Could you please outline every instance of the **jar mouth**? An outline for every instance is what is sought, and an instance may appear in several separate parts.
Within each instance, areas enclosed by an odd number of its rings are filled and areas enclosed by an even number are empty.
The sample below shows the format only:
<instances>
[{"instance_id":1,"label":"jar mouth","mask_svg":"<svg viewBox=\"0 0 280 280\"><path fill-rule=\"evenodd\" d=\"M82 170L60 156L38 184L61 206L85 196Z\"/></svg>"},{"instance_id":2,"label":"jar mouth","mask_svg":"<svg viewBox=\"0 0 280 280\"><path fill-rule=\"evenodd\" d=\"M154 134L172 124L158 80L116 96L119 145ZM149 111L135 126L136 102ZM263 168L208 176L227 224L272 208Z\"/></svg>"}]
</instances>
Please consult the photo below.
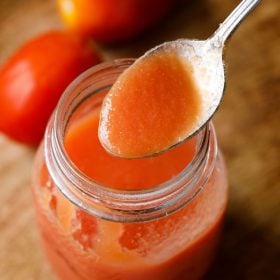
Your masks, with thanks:
<instances>
[{"instance_id":1,"label":"jar mouth","mask_svg":"<svg viewBox=\"0 0 280 280\"><path fill-rule=\"evenodd\" d=\"M101 218L113 221L128 222L137 222L155 219L175 211L190 202L202 189L205 183L211 174L215 163L217 152L216 137L210 137L214 132L211 124L207 124L204 128L197 132L198 143L195 155L184 169L169 180L151 187L140 190L126 190L116 189L102 184L85 175L70 159L64 146L64 137L66 128L71 117L80 104L86 99L102 90L110 88L108 84L112 85L117 76L134 62L134 59L121 59L111 62L106 62L93 67L88 70L81 75L68 86L59 102L46 130L45 153L46 163L50 173L56 185L63 194L76 205L86 211ZM215 155L210 158L210 154Z\"/></svg>"}]
</instances>

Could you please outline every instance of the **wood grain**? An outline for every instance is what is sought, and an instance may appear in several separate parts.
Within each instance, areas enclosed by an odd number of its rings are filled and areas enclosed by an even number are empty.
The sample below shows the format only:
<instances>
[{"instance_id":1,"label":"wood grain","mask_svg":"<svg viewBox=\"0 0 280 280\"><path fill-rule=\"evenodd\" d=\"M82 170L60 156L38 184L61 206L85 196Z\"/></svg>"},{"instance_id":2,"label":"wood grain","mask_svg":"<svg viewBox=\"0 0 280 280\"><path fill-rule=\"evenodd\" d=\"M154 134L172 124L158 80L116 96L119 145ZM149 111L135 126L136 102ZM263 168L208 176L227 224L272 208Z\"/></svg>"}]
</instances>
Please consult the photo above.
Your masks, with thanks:
<instances>
[{"instance_id":1,"label":"wood grain","mask_svg":"<svg viewBox=\"0 0 280 280\"><path fill-rule=\"evenodd\" d=\"M242 25L228 44L225 57L227 68L227 88L223 103L214 120L219 138L220 146L224 153L229 172L230 188L230 198L224 234L216 261L205 279L264 279L269 280L280 279L280 222L279 218L280 208L280 134L279 130L280 108L280 4L279 0L265 0L260 6ZM0 280L50 280L55 279L42 254L35 225L30 186L30 175L34 150L15 143L0 134ZM182 0L177 2L172 12L163 22L135 40L119 46L98 46L106 59L137 56L149 48L161 42L183 37L190 38L205 38L210 35L229 12L239 2L234 0ZM41 32L55 28L59 29L64 28L58 17L54 1L48 0L0 0L0 64L26 40Z\"/></svg>"}]
</instances>

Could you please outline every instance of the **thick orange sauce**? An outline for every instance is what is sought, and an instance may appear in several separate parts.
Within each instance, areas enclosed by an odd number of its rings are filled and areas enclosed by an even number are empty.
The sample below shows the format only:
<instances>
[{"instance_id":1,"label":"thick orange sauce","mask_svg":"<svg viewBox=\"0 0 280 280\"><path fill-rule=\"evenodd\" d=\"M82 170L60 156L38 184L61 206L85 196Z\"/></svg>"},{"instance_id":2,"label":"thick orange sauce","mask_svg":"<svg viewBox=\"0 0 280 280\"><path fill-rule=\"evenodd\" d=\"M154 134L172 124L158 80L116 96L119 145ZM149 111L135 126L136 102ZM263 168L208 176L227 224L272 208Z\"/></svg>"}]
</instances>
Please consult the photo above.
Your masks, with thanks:
<instances>
[{"instance_id":1,"label":"thick orange sauce","mask_svg":"<svg viewBox=\"0 0 280 280\"><path fill-rule=\"evenodd\" d=\"M101 219L87 213L75 206L58 191L49 175L45 163L41 162L39 172L39 184L34 187L39 222L44 245L50 262L60 279L75 280L103 280L107 279L138 280L175 280L179 279L198 280L204 275L213 258L217 245L226 203L226 179L223 161L218 157L214 170L201 193L187 205L176 212L160 219L142 223L118 223ZM106 126L108 134L107 142L115 153L131 157L159 151L177 142L180 137L194 126L196 118L200 111L200 102L187 69L179 60L170 55L154 57L140 65L131 68L116 82L106 98L105 107L109 99L111 105ZM154 157L127 159L112 156L103 148L98 136L101 98L97 95L88 100L73 115L65 135L65 149L72 162L86 175L99 183L116 189L133 190L149 188L167 181L182 171L189 163L195 155L199 136L194 137L173 149Z\"/></svg>"},{"instance_id":2,"label":"thick orange sauce","mask_svg":"<svg viewBox=\"0 0 280 280\"><path fill-rule=\"evenodd\" d=\"M154 186L170 179L181 171L189 163L195 152L195 148L194 139L175 149L171 150L156 157L136 159L124 159L112 156L106 152L100 143L97 133L99 117L99 110L95 110L87 116L80 120L70 129L65 138L65 146L68 153L73 162L78 166L81 171L91 178L103 184L114 188L125 189L142 189Z\"/></svg>"},{"instance_id":3,"label":"thick orange sauce","mask_svg":"<svg viewBox=\"0 0 280 280\"><path fill-rule=\"evenodd\" d=\"M83 279L88 280L122 279L122 280L141 279L152 280L156 279L165 280L175 280L179 279L198 280L205 272L212 260L217 244L226 201L226 193L224 167L219 159L217 168L212 175L208 183L198 197L178 212L154 221L136 224L115 223L92 216L76 207L60 193L51 180L45 164L41 165L39 180L40 189L35 189L38 218L44 245L49 259L53 267L60 279L77 280ZM194 156L197 139L193 139L172 150L157 157L138 159L122 159L111 156L104 150L99 141L97 133L99 117L99 108L71 123L65 138L65 147L73 163L83 172L95 180L115 188L130 189L142 189L167 180L182 170Z\"/></svg>"},{"instance_id":4,"label":"thick orange sauce","mask_svg":"<svg viewBox=\"0 0 280 280\"><path fill-rule=\"evenodd\" d=\"M160 152L182 140L195 126L200 113L200 98L193 81L191 75L190 67L175 54L159 53L141 60L137 62L125 71L114 84L109 93L105 99L101 113L101 121L99 129L99 137L104 147L113 154L122 157L139 157Z\"/></svg>"}]
</instances>

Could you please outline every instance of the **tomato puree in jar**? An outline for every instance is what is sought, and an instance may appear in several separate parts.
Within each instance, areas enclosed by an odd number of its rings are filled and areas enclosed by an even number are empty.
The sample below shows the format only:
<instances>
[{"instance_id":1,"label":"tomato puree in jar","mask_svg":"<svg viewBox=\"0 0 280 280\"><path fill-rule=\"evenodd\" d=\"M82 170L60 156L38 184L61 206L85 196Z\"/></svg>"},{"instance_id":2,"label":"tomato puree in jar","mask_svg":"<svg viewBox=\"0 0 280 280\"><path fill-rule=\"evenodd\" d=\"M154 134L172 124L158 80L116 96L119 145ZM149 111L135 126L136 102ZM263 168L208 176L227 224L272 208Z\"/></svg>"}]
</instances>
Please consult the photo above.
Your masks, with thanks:
<instances>
[{"instance_id":1,"label":"tomato puree in jar","mask_svg":"<svg viewBox=\"0 0 280 280\"><path fill-rule=\"evenodd\" d=\"M106 150L114 155L126 158L141 157L161 152L181 141L196 127L201 111L200 97L193 80L190 65L178 55L173 53L155 52L155 53L137 61L125 71L114 84L108 94L105 98L101 112L101 117L99 131L99 137L102 144Z\"/></svg>"},{"instance_id":2,"label":"tomato puree in jar","mask_svg":"<svg viewBox=\"0 0 280 280\"><path fill-rule=\"evenodd\" d=\"M58 191L52 190L51 198L47 195L49 206L58 220L59 227L57 228L46 219L41 217L45 239L45 247L49 258L57 274L63 279L71 280L136 279L152 280L157 279L198 279L207 268L213 257L213 252L217 244L222 219L225 207L226 193L222 179L217 178L207 186L200 195L185 208L165 218L144 223L126 224L111 222L96 218L76 208ZM113 188L138 189L147 188L167 180L174 176L184 168L191 159L195 151L195 141L188 141L177 148L156 157L149 158L128 160L114 157L108 154L100 144L97 133L99 118L99 109L72 125L65 139L65 146L72 161L88 176ZM46 181L46 170L41 169L41 179ZM210 185L215 182L215 188Z\"/></svg>"},{"instance_id":3,"label":"tomato puree in jar","mask_svg":"<svg viewBox=\"0 0 280 280\"><path fill-rule=\"evenodd\" d=\"M100 143L97 132L98 128L100 110L96 110L86 117L78 121L69 131L65 139L65 143L66 149L71 159L79 168L84 173L91 178L103 184L114 188L130 190L145 189L156 185L168 180L183 170L194 154L196 148L193 139L184 145L155 157L147 158L142 158L130 160L114 157L107 153Z\"/></svg>"},{"instance_id":4,"label":"tomato puree in jar","mask_svg":"<svg viewBox=\"0 0 280 280\"><path fill-rule=\"evenodd\" d=\"M61 193L49 172L50 165L46 166L45 160L41 158L39 153L37 161L37 176L34 185L34 193L37 210L38 221L45 250L51 264L59 279L76 280L104 280L108 279L125 280L197 280L202 278L213 260L218 241L227 200L226 176L224 163L219 155L209 154L209 158L215 158L213 166L203 186L203 190L190 201L175 212L157 219L131 223L106 220L88 213L72 203L68 198ZM115 191L127 191L152 190L180 177L187 168L191 168L191 164L201 148L202 132L171 150L153 157L130 159L115 157L106 152L99 139L98 132L100 117L101 101L96 103L89 111L86 107L94 102L95 94L87 99L85 108L78 109L68 123L63 140L66 153L72 163L82 173L97 184L110 188ZM199 110L199 106L193 98L194 114ZM138 138L134 141L137 145ZM45 141L52 139L48 137Z\"/></svg>"}]
</instances>

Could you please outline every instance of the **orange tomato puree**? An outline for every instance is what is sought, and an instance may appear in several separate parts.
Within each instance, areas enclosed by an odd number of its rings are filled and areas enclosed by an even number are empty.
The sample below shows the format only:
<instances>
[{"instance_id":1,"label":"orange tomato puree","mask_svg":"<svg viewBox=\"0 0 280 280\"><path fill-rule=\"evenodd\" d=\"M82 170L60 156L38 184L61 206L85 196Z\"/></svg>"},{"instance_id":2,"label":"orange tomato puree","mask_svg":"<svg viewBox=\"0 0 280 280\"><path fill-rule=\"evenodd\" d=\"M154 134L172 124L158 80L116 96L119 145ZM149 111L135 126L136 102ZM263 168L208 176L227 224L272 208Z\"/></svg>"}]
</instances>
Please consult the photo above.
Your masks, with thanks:
<instances>
[{"instance_id":1,"label":"orange tomato puree","mask_svg":"<svg viewBox=\"0 0 280 280\"><path fill-rule=\"evenodd\" d=\"M136 224L118 223L104 220L90 215L75 206L61 194L51 181L44 163L40 170L40 185L43 186L37 199L38 218L46 252L53 267L60 279L75 280L103 280L107 279L138 280L176 280L180 279L197 280L204 274L212 260L217 244L226 202L226 190L223 163L219 161L219 172L214 171L212 178L198 197L185 207L173 214L154 221ZM65 147L69 156L75 165L90 178L113 188L133 190L147 188L167 180L179 173L188 163L192 158L196 149L196 138L184 143L176 148L156 157L137 159L122 159L111 156L104 150L98 138L99 109L96 109L72 123L65 136Z\"/></svg>"},{"instance_id":2,"label":"orange tomato puree","mask_svg":"<svg viewBox=\"0 0 280 280\"><path fill-rule=\"evenodd\" d=\"M127 158L140 157L160 152L174 145L184 139L189 132L194 129L201 110L200 105L200 97L192 80L190 66L175 54L161 53L160 52L136 62L123 73L114 84L104 101L101 113L99 132L99 137L104 148L114 155Z\"/></svg>"},{"instance_id":3,"label":"orange tomato puree","mask_svg":"<svg viewBox=\"0 0 280 280\"><path fill-rule=\"evenodd\" d=\"M175 213L154 221L128 224L108 221L92 216L75 206L61 194L52 182L44 163L40 171L41 194L37 201L39 222L46 251L54 269L61 279L74 280L103 280L107 279L138 280L199 280L207 269L215 253L226 203L226 177L222 160L218 157L215 168L202 192L187 205ZM190 71L176 56L165 54L155 56L135 64L122 74L106 96L101 110L100 104L84 113L86 107L81 109L81 115L76 119L74 114L65 135L65 148L71 161L86 175L100 184L121 190L139 190L149 188L167 181L182 171L196 154L198 140L197 136L166 152L153 157L127 159L113 156L104 149L110 150L113 154L131 158L159 152L177 143L193 128L200 111L200 100L191 78Z\"/></svg>"},{"instance_id":4,"label":"orange tomato puree","mask_svg":"<svg viewBox=\"0 0 280 280\"><path fill-rule=\"evenodd\" d=\"M186 166L193 156L195 151L194 139L187 142L187 143L160 155L155 157L134 159L124 159L112 156L106 152L100 143L97 132L98 126L99 114L100 110L95 110L72 126L65 139L65 146L68 153L73 162L78 166L81 171L91 178L103 184L114 188L135 190L136 189L142 189L154 186L170 179L177 174Z\"/></svg>"}]
</instances>

